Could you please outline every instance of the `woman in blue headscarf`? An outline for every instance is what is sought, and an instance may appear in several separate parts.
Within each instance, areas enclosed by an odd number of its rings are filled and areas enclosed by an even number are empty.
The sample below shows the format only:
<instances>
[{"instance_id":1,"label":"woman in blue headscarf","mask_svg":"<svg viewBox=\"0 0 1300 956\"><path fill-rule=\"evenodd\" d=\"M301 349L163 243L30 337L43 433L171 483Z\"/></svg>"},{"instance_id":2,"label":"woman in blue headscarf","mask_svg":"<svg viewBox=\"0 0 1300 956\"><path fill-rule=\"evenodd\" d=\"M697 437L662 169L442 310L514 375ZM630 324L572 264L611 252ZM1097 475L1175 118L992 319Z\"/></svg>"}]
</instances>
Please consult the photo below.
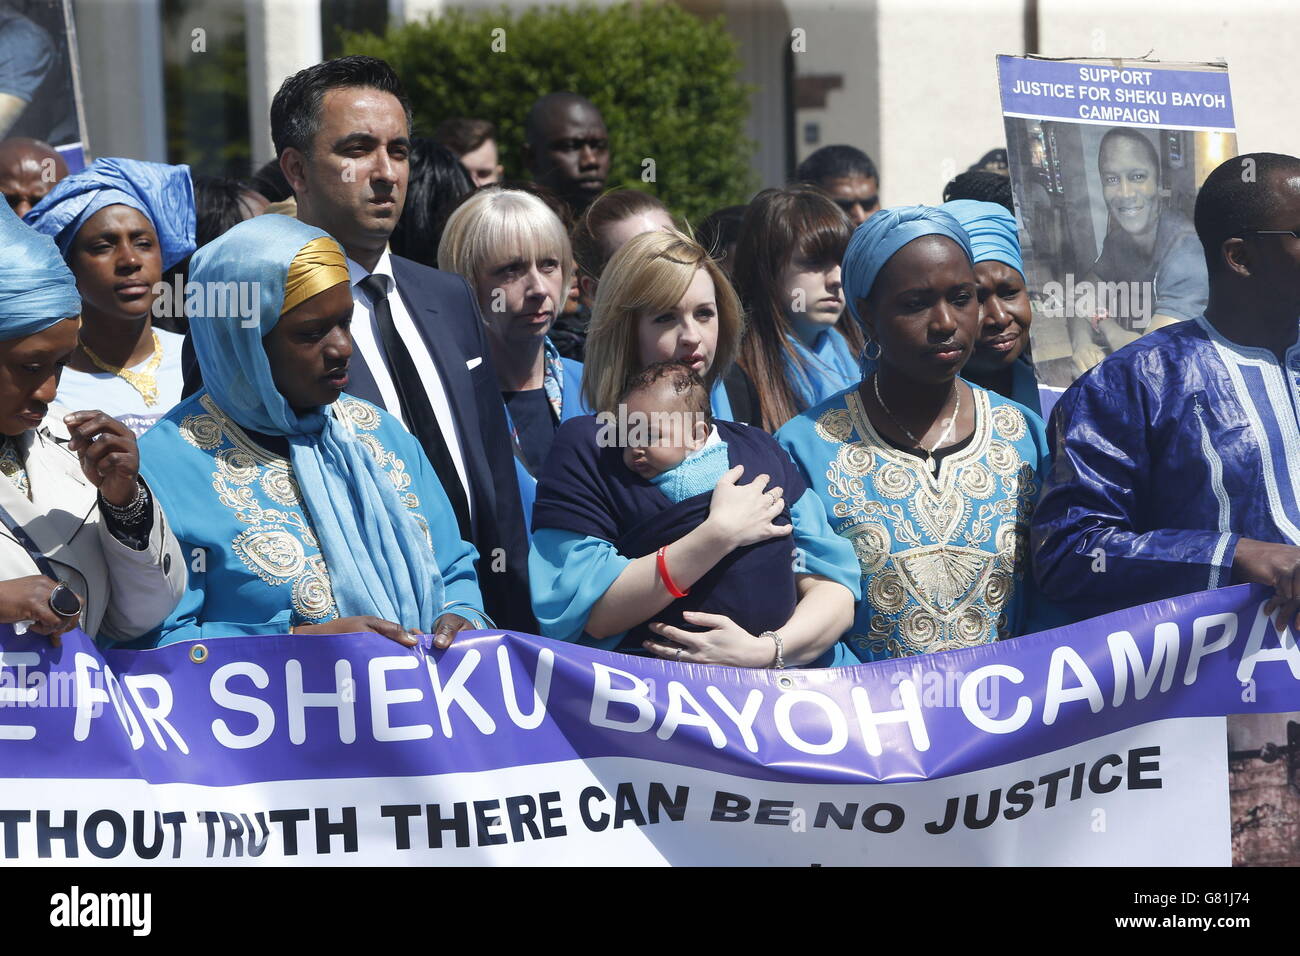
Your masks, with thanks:
<instances>
[{"instance_id":1,"label":"woman in blue headscarf","mask_svg":"<svg viewBox=\"0 0 1300 956\"><path fill-rule=\"evenodd\" d=\"M195 202L188 167L105 157L59 182L24 218L34 229L52 237L75 276L81 299L82 324L78 346L60 384L59 402L69 407L100 407L126 424L139 436L180 399L183 381L181 362L183 335L154 327L154 316L181 316L184 296L162 282L165 273L195 250Z\"/></svg>"},{"instance_id":2,"label":"woman in blue headscarf","mask_svg":"<svg viewBox=\"0 0 1300 956\"><path fill-rule=\"evenodd\" d=\"M962 225L970 241L981 310L981 324L971 357L963 371L964 378L1014 400L1041 416L1039 388L1029 351L1032 312L1014 217L1001 204L957 198L938 207L950 214Z\"/></svg>"},{"instance_id":3,"label":"woman in blue headscarf","mask_svg":"<svg viewBox=\"0 0 1300 956\"><path fill-rule=\"evenodd\" d=\"M940 209L918 206L882 210L854 231L841 267L848 306L863 326L876 369L863 380L788 422L777 434L825 505L833 530L852 541L861 570L863 594L847 644L864 661L974 646L1026 632L1028 524L1048 457L1042 420L1022 406L958 377L979 336L980 314L970 241L957 220Z\"/></svg>"},{"instance_id":4,"label":"woman in blue headscarf","mask_svg":"<svg viewBox=\"0 0 1300 956\"><path fill-rule=\"evenodd\" d=\"M72 411L53 404L63 366L76 347L80 304L74 280L52 241L22 224L6 206L0 206L0 387L0 623L24 626L55 639L74 626L107 641L136 638L158 624L175 606L185 586L186 566L167 521L149 487L139 479L139 456L134 436L120 423L99 411Z\"/></svg>"},{"instance_id":5,"label":"woman in blue headscarf","mask_svg":"<svg viewBox=\"0 0 1300 956\"><path fill-rule=\"evenodd\" d=\"M338 243L316 228L283 216L267 215L243 222L196 253L190 279L206 295L190 309L190 322L205 387L169 412L141 441L145 472L176 520L177 534L191 560L190 586L175 613L149 638L155 644L239 634L374 632L411 646L414 633L435 633L437 646L446 647L461 628L487 626L474 568L476 550L460 539L453 510L420 446L395 418L372 404L343 395L353 343L348 329L353 309L346 262ZM252 319L228 313L231 288L250 289L257 304Z\"/></svg>"}]
</instances>

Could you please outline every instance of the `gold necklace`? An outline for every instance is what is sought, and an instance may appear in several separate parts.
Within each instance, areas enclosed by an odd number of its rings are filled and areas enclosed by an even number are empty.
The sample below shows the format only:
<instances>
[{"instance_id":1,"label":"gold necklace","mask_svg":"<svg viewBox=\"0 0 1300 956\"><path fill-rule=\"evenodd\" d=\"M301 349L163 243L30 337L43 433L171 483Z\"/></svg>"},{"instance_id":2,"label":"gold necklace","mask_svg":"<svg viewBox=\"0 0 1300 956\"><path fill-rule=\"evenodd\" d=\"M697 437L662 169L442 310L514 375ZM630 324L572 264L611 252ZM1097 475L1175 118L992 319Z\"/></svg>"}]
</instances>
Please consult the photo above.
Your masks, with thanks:
<instances>
[{"instance_id":1,"label":"gold necklace","mask_svg":"<svg viewBox=\"0 0 1300 956\"><path fill-rule=\"evenodd\" d=\"M158 400L158 388L156 374L162 360L162 347L160 338L155 330L151 330L153 341L153 352L144 371L137 372L127 368L114 366L105 362L84 342L80 343L82 349L89 359L100 369L122 378L140 394L147 406L154 406Z\"/></svg>"},{"instance_id":2,"label":"gold necklace","mask_svg":"<svg viewBox=\"0 0 1300 956\"><path fill-rule=\"evenodd\" d=\"M954 379L954 390L956 394L956 400L953 414L946 422L945 428L929 450L925 449L920 440L895 417L883 400L879 387L877 372L872 378L876 399L881 408L892 422L910 439L919 450L926 452L925 464L928 470L937 475L938 467L933 456L936 449L947 440L954 427L961 408L960 399L960 390ZM947 403L945 398L945 407Z\"/></svg>"}]
</instances>

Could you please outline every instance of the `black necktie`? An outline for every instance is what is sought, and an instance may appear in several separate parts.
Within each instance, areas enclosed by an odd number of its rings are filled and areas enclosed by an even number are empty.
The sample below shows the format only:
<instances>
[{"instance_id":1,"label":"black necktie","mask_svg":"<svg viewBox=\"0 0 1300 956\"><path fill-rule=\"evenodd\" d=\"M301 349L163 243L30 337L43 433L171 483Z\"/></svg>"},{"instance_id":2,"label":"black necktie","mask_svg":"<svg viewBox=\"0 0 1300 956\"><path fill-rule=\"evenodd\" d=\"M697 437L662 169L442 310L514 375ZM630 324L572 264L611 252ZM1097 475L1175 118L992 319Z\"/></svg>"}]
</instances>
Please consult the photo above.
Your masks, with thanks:
<instances>
[{"instance_id":1,"label":"black necktie","mask_svg":"<svg viewBox=\"0 0 1300 956\"><path fill-rule=\"evenodd\" d=\"M467 498L454 460L410 354L395 326L387 296L387 276L369 275L357 284L369 298L373 306L381 344L392 380L398 394L403 419L423 447L439 478L456 515L461 538L467 541L473 541Z\"/></svg>"}]
</instances>

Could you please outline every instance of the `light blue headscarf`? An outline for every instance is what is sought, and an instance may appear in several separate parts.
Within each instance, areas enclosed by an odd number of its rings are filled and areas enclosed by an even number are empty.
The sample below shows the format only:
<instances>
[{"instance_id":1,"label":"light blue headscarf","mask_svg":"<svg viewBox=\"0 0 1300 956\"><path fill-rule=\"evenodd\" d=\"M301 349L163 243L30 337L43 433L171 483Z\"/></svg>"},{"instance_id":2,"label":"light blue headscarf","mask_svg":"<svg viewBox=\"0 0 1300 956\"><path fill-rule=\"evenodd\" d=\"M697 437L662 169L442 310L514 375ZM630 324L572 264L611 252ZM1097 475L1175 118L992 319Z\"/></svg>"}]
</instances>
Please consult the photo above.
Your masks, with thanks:
<instances>
[{"instance_id":1,"label":"light blue headscarf","mask_svg":"<svg viewBox=\"0 0 1300 956\"><path fill-rule=\"evenodd\" d=\"M78 315L81 310L81 301L72 275L52 240L23 224L5 202L0 204L0 264L0 341L16 339L44 331L64 319Z\"/></svg>"},{"instance_id":2,"label":"light blue headscarf","mask_svg":"<svg viewBox=\"0 0 1300 956\"><path fill-rule=\"evenodd\" d=\"M164 269L168 269L195 251L196 217L194 193L188 165L175 166L118 158L100 158L84 169L61 180L23 219L34 228L54 238L65 259L77 234L89 218L108 205L123 204L140 211L149 219L157 235Z\"/></svg>"},{"instance_id":3,"label":"light blue headscarf","mask_svg":"<svg viewBox=\"0 0 1300 956\"><path fill-rule=\"evenodd\" d=\"M867 298L880 271L891 257L905 245L918 238L930 235L944 236L958 243L970 260L972 253L969 238L956 219L942 209L920 205L888 208L876 213L855 229L842 260L842 281L851 314L861 323L855 301Z\"/></svg>"},{"instance_id":4,"label":"light blue headscarf","mask_svg":"<svg viewBox=\"0 0 1300 956\"><path fill-rule=\"evenodd\" d=\"M443 582L423 529L399 499L392 483L346 421L340 421L329 406L298 415L277 389L262 339L279 322L289 265L304 245L326 233L292 218L271 214L244 221L198 251L192 262L190 280L207 289L209 283L259 282L257 323L226 315L207 315L207 303L188 317L205 387L219 407L241 426L264 434L288 437L291 463L329 572L333 593L341 616L374 615L429 634L443 606Z\"/></svg>"},{"instance_id":5,"label":"light blue headscarf","mask_svg":"<svg viewBox=\"0 0 1300 956\"><path fill-rule=\"evenodd\" d=\"M974 263L991 260L1002 262L1016 269L1024 280L1024 269L1015 219L1006 208L996 203L964 199L945 202L940 208L950 213L959 223L968 235Z\"/></svg>"}]
</instances>

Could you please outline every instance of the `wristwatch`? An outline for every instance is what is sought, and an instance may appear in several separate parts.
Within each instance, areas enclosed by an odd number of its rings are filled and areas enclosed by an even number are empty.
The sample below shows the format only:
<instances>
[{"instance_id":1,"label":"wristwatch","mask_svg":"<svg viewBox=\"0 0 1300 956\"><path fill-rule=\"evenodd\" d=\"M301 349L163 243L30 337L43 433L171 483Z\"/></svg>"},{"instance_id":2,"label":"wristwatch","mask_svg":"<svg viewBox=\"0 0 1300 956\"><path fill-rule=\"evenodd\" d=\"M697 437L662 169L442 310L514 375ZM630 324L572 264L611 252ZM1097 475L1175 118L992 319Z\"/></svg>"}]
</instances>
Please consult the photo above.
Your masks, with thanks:
<instances>
[{"instance_id":1,"label":"wristwatch","mask_svg":"<svg viewBox=\"0 0 1300 956\"><path fill-rule=\"evenodd\" d=\"M74 618L82 612L82 602L73 590L61 581L51 592L48 601L49 607L58 615L65 618Z\"/></svg>"}]
</instances>

